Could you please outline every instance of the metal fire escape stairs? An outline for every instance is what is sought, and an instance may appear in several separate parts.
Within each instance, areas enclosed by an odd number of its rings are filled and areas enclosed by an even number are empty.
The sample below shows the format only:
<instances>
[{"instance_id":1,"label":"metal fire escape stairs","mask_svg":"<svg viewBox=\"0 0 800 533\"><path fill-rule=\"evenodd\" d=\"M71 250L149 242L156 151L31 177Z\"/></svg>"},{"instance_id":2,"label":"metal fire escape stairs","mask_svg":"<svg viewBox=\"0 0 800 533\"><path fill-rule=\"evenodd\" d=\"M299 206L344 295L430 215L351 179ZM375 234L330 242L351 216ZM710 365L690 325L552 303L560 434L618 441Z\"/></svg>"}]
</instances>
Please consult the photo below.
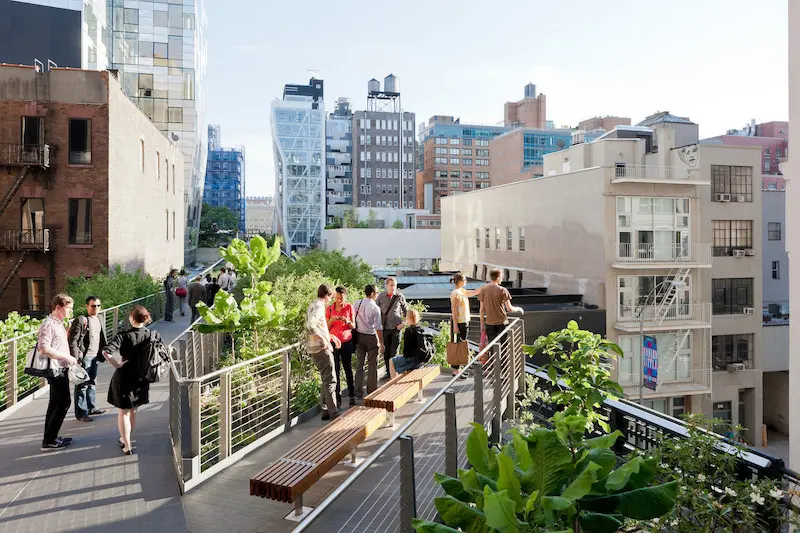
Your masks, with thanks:
<instances>
[{"instance_id":1,"label":"metal fire escape stairs","mask_svg":"<svg viewBox=\"0 0 800 533\"><path fill-rule=\"evenodd\" d=\"M661 325L670 313L672 309L676 317L679 316L677 308L674 306L678 293L679 289L676 285L684 286L690 274L690 268L680 268L669 271L668 279L673 283L666 283L660 292L661 300L655 310L654 317L656 324ZM675 331L673 339L668 348L664 353L670 362L669 366L664 369L665 373L669 373L673 368L677 360L677 354L684 346L688 338L691 333L691 329L682 329Z\"/></svg>"},{"instance_id":2,"label":"metal fire escape stairs","mask_svg":"<svg viewBox=\"0 0 800 533\"><path fill-rule=\"evenodd\" d=\"M37 116L46 116L50 99L50 93L49 72L50 68L58 66L49 59L46 71L42 62L35 59L35 84ZM32 163L22 167L19 174L12 184L0 203L0 217L6 210L21 187L26 177L30 174L32 165L42 163L37 156ZM0 287L0 298L4 294L15 278L31 251L30 249L24 249L18 259ZM46 137L46 120L40 120L39 137L40 145L44 145ZM0 245L8 250L14 249L10 244L2 241ZM14 238L10 235L5 235L4 238Z\"/></svg>"}]
</instances>

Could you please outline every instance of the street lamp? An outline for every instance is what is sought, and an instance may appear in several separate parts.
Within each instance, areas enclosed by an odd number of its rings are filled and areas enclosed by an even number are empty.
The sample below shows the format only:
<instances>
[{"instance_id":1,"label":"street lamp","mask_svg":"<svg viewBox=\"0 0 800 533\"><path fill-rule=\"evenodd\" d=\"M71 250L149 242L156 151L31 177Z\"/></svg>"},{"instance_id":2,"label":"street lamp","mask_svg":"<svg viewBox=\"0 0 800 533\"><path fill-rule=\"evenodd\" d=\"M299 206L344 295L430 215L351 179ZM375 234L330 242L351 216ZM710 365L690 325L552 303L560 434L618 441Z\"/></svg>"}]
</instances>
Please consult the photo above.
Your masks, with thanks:
<instances>
[{"instance_id":1,"label":"street lamp","mask_svg":"<svg viewBox=\"0 0 800 533\"><path fill-rule=\"evenodd\" d=\"M640 368L639 385L639 405L643 403L644 366L644 354L643 350L644 336L643 330L644 328L644 322L643 313L651 296L655 296L658 290L664 285L669 284L677 290L686 286L685 282L681 281L676 281L673 279L669 279L656 284L650 292L645 297L643 302L637 306L636 315L639 321L639 331L640 335L639 344Z\"/></svg>"}]
</instances>

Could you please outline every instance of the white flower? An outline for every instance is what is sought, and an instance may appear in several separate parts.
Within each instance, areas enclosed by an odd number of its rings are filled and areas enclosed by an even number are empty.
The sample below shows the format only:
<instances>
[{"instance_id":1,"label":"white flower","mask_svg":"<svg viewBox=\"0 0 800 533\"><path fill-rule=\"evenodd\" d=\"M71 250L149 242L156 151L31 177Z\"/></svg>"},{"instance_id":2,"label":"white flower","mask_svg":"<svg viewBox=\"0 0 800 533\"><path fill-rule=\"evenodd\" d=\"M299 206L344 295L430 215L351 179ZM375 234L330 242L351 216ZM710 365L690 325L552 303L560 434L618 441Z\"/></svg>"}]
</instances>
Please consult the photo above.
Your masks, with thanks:
<instances>
[{"instance_id":1,"label":"white flower","mask_svg":"<svg viewBox=\"0 0 800 533\"><path fill-rule=\"evenodd\" d=\"M658 518L653 518L652 521L652 523L656 525L658 524L660 519Z\"/></svg>"},{"instance_id":2,"label":"white flower","mask_svg":"<svg viewBox=\"0 0 800 533\"><path fill-rule=\"evenodd\" d=\"M763 497L757 492L755 491L750 494L750 496L752 503L755 503L759 505L763 505L765 501L764 497Z\"/></svg>"},{"instance_id":3,"label":"white flower","mask_svg":"<svg viewBox=\"0 0 800 533\"><path fill-rule=\"evenodd\" d=\"M659 467L663 469L668 469L669 467L670 466L663 462L659 464Z\"/></svg>"},{"instance_id":4,"label":"white flower","mask_svg":"<svg viewBox=\"0 0 800 533\"><path fill-rule=\"evenodd\" d=\"M705 475L701 473L700 475L699 473L697 477L698 481L702 483L706 481L706 477Z\"/></svg>"},{"instance_id":5,"label":"white flower","mask_svg":"<svg viewBox=\"0 0 800 533\"><path fill-rule=\"evenodd\" d=\"M678 519L673 519L670 523L671 526L677 526L679 523Z\"/></svg>"},{"instance_id":6,"label":"white flower","mask_svg":"<svg viewBox=\"0 0 800 533\"><path fill-rule=\"evenodd\" d=\"M769 493L773 498L778 499L782 498L783 494L782 490L777 488L773 488Z\"/></svg>"},{"instance_id":7,"label":"white flower","mask_svg":"<svg viewBox=\"0 0 800 533\"><path fill-rule=\"evenodd\" d=\"M730 496L732 497L736 497L737 495L736 491L728 487L725 488L725 493Z\"/></svg>"},{"instance_id":8,"label":"white flower","mask_svg":"<svg viewBox=\"0 0 800 533\"><path fill-rule=\"evenodd\" d=\"M751 490L758 492L758 486L756 484L750 483L750 486Z\"/></svg>"}]
</instances>

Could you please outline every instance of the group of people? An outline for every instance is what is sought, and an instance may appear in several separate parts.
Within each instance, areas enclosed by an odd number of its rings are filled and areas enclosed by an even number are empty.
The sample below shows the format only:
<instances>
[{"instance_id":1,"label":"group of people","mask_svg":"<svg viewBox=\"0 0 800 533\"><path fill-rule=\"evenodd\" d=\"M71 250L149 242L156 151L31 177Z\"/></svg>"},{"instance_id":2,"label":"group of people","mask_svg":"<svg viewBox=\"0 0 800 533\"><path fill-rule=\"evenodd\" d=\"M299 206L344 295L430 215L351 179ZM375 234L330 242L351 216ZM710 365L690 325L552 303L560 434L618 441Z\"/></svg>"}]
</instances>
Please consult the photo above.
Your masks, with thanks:
<instances>
[{"instance_id":1,"label":"group of people","mask_svg":"<svg viewBox=\"0 0 800 533\"><path fill-rule=\"evenodd\" d=\"M235 275L233 269L222 267L217 278L209 274L197 276L190 281L185 270L172 269L164 281L164 286L166 297L165 322L174 322L173 316L176 300L181 317L185 315L184 307L188 304L192 323L200 317L197 308L197 303L203 302L210 307L220 289L230 293L235 285Z\"/></svg>"},{"instance_id":2,"label":"group of people","mask_svg":"<svg viewBox=\"0 0 800 533\"><path fill-rule=\"evenodd\" d=\"M323 420L330 420L336 417L342 404L342 388L341 373L344 373L350 407L356 405L356 401L363 398L366 373L366 394L378 389L378 355L383 354L386 371L383 380L419 367L423 360L422 330L419 325L419 312L410 308L404 296L397 288L397 281L393 276L385 280L385 292L379 293L374 285L366 285L363 297L352 304L347 301L347 290L340 286L334 289L324 284L319 286L316 300L309 305L306 315L306 350L321 374L321 404ZM476 290L465 290L465 277L459 273L453 276L454 289L451 294L452 334L454 340L462 341L468 338L470 319L469 297L477 296L480 302L480 326L490 342L500 334L508 322L507 312L523 313L522 309L511 304L511 295L502 285L502 271L495 269L490 272L490 282ZM403 353L397 354L401 336L403 334ZM355 376L352 367L352 354L356 355ZM454 376L458 371L458 367L453 367Z\"/></svg>"},{"instance_id":3,"label":"group of people","mask_svg":"<svg viewBox=\"0 0 800 533\"><path fill-rule=\"evenodd\" d=\"M103 321L99 317L101 302L97 296L88 296L85 301L86 314L75 318L67 330L65 323L72 315L75 300L65 294L57 294L52 301L50 314L44 319L39 328L36 349L39 354L50 359L52 372L47 378L50 388L41 451L59 450L72 445L72 438L58 436L71 403L68 370L71 365L80 365L85 369L89 380L74 386L76 420L83 422L94 422L93 416L103 415L106 410L96 407L96 383L99 363L107 362L116 369L110 381L107 398L108 403L118 408L117 423L119 434L118 443L124 454L130 455L133 449L131 435L136 423L136 409L149 402L149 383L142 379L142 369L148 353L150 342L161 342L160 335L145 328L152 318L147 309L139 305L132 307L128 317L130 328L120 332L108 343Z\"/></svg>"}]
</instances>

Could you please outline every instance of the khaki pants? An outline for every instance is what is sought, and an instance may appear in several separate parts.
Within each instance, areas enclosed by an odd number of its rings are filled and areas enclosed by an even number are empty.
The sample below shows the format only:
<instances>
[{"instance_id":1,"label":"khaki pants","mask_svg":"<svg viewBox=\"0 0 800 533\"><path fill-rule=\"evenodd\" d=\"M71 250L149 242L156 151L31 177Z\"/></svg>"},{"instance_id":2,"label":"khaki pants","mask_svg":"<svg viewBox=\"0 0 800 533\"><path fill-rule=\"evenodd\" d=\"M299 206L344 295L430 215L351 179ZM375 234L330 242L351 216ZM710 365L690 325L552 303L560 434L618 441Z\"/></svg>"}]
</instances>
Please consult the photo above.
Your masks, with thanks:
<instances>
[{"instance_id":1,"label":"khaki pants","mask_svg":"<svg viewBox=\"0 0 800 533\"><path fill-rule=\"evenodd\" d=\"M319 371L321 378L321 391L320 404L323 412L327 412L332 415L338 412L336 400L336 381L333 370L333 355L331 351L320 352L309 354Z\"/></svg>"},{"instance_id":2,"label":"khaki pants","mask_svg":"<svg viewBox=\"0 0 800 533\"><path fill-rule=\"evenodd\" d=\"M367 366L367 395L377 389L377 371L378 341L376 333L371 335L359 333L357 339L356 349L357 361L355 381L355 391L356 397L361 398L363 394L365 362Z\"/></svg>"}]
</instances>

